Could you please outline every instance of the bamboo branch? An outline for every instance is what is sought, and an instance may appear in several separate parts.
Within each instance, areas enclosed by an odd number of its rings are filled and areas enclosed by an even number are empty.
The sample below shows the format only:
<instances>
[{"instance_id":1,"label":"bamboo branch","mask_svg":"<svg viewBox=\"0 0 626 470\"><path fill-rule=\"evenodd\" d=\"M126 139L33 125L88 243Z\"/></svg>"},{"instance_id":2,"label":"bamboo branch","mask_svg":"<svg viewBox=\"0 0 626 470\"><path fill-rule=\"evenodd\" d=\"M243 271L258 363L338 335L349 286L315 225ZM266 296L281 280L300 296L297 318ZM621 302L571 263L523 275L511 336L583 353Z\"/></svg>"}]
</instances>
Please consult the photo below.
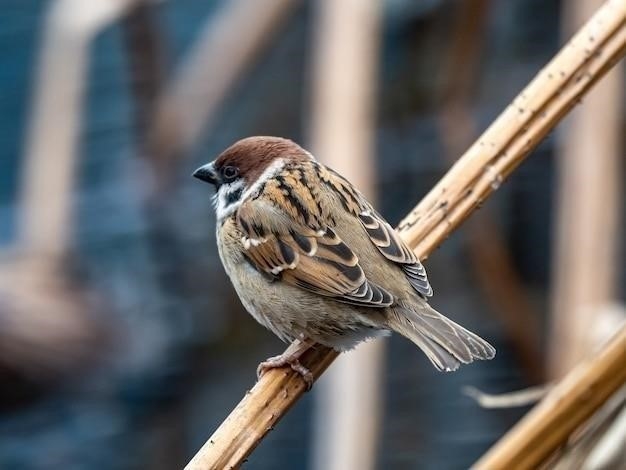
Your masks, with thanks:
<instances>
[{"instance_id":1,"label":"bamboo branch","mask_svg":"<svg viewBox=\"0 0 626 470\"><path fill-rule=\"evenodd\" d=\"M527 157L529 153L593 84L621 57L626 49L626 6L622 0L609 0L580 31L574 38L509 106L400 225L399 233L421 258L425 257L455 229L485 198L499 187L503 180ZM275 369L267 372L254 386L187 465L187 470L237 468L305 390L305 385L297 373L284 369ZM318 378L338 354L334 351L319 346L302 355L301 362Z\"/></svg>"},{"instance_id":2,"label":"bamboo branch","mask_svg":"<svg viewBox=\"0 0 626 470\"><path fill-rule=\"evenodd\" d=\"M624 462L626 437L626 386L623 386L615 393L581 426L570 435L565 443L542 464L542 470L599 469L613 469L620 468L619 462Z\"/></svg>"},{"instance_id":3,"label":"bamboo branch","mask_svg":"<svg viewBox=\"0 0 626 470\"><path fill-rule=\"evenodd\" d=\"M626 326L619 331L602 351L594 357L580 364L574 369L528 414L486 454L472 467L476 470L530 469L535 468L565 441L572 432L589 417L615 392L626 382Z\"/></svg>"},{"instance_id":4,"label":"bamboo branch","mask_svg":"<svg viewBox=\"0 0 626 470\"><path fill-rule=\"evenodd\" d=\"M271 369L263 375L221 425L207 441L185 468L185 470L217 470L238 468L261 440L306 390L306 385L299 374L287 369ZM338 355L336 351L320 346L307 350L300 358L301 364L311 371L315 379L319 378L324 371ZM294 350L297 340L288 347L287 351Z\"/></svg>"}]
</instances>

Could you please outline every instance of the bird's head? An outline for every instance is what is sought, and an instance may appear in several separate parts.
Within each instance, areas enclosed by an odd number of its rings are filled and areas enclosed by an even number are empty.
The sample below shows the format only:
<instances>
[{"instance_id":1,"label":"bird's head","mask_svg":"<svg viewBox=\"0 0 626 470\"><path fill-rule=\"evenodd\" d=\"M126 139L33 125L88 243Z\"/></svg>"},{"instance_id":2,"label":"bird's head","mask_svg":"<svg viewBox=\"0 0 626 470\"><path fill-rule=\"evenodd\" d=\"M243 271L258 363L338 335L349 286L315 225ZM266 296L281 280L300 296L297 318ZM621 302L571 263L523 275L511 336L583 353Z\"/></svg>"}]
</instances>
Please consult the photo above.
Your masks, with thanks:
<instances>
[{"instance_id":1,"label":"bird's head","mask_svg":"<svg viewBox=\"0 0 626 470\"><path fill-rule=\"evenodd\" d=\"M278 137L255 136L239 140L220 154L215 160L198 168L192 175L197 178L214 185L216 192L214 200L218 221L222 220L233 212L246 197L261 188L263 184L283 169L286 164L312 160L313 156L291 140Z\"/></svg>"}]
</instances>

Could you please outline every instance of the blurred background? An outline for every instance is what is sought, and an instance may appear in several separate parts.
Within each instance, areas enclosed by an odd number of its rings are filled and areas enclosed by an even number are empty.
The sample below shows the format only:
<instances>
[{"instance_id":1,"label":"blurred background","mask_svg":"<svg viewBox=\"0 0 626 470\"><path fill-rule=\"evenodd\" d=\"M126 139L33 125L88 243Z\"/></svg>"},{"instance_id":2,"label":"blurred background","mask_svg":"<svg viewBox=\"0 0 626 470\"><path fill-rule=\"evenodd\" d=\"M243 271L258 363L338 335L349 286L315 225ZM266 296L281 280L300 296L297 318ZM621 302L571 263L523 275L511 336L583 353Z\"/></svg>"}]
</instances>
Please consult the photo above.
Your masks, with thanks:
<instances>
[{"instance_id":1,"label":"blurred background","mask_svg":"<svg viewBox=\"0 0 626 470\"><path fill-rule=\"evenodd\" d=\"M41 469L166 469L183 467L254 382L257 363L285 347L243 310L218 260L209 187L191 178L191 172L239 138L257 134L288 137L304 145L363 189L392 224L397 224L601 2L594 0L420 0L160 0L0 0L0 468ZM562 375L609 336L624 319L624 101L623 63L549 136L494 197L433 254L426 264L435 293L433 306L493 343L498 352L494 361L467 366L454 374L438 374L414 345L399 337L368 345L340 359L317 386L300 401L252 455L246 469L467 468L529 409L482 409L462 391L469 385L490 393L503 393L545 383Z\"/></svg>"}]
</instances>

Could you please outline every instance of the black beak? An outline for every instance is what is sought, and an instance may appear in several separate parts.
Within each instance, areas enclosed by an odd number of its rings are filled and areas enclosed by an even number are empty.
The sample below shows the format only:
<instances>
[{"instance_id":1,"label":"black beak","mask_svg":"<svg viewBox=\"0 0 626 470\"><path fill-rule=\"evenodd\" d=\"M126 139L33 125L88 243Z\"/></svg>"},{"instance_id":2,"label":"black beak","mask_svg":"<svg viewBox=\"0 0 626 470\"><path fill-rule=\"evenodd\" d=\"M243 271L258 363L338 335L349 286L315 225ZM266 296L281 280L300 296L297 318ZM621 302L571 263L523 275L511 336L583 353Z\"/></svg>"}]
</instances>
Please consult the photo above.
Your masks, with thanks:
<instances>
[{"instance_id":1,"label":"black beak","mask_svg":"<svg viewBox=\"0 0 626 470\"><path fill-rule=\"evenodd\" d=\"M215 170L213 162L207 164L200 167L194 171L193 176L205 182L213 184L217 188L221 183Z\"/></svg>"}]
</instances>

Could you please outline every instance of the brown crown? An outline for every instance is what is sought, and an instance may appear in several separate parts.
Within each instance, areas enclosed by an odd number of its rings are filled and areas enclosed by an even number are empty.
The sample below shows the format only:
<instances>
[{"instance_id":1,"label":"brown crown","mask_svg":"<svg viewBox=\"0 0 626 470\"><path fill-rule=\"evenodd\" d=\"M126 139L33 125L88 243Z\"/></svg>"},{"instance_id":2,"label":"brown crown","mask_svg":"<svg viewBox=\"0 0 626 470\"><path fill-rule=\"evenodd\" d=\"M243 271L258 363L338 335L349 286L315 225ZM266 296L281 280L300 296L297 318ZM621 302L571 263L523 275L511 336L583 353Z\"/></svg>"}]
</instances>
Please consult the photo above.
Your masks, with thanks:
<instances>
[{"instance_id":1,"label":"brown crown","mask_svg":"<svg viewBox=\"0 0 626 470\"><path fill-rule=\"evenodd\" d=\"M238 168L241 176L243 177L247 184L253 183L274 160L278 158L282 158L291 161L306 161L310 160L310 155L302 148L291 140L278 137L262 136L253 136L238 141L221 153L215 161L215 169L219 169L225 166L234 166Z\"/></svg>"}]
</instances>

